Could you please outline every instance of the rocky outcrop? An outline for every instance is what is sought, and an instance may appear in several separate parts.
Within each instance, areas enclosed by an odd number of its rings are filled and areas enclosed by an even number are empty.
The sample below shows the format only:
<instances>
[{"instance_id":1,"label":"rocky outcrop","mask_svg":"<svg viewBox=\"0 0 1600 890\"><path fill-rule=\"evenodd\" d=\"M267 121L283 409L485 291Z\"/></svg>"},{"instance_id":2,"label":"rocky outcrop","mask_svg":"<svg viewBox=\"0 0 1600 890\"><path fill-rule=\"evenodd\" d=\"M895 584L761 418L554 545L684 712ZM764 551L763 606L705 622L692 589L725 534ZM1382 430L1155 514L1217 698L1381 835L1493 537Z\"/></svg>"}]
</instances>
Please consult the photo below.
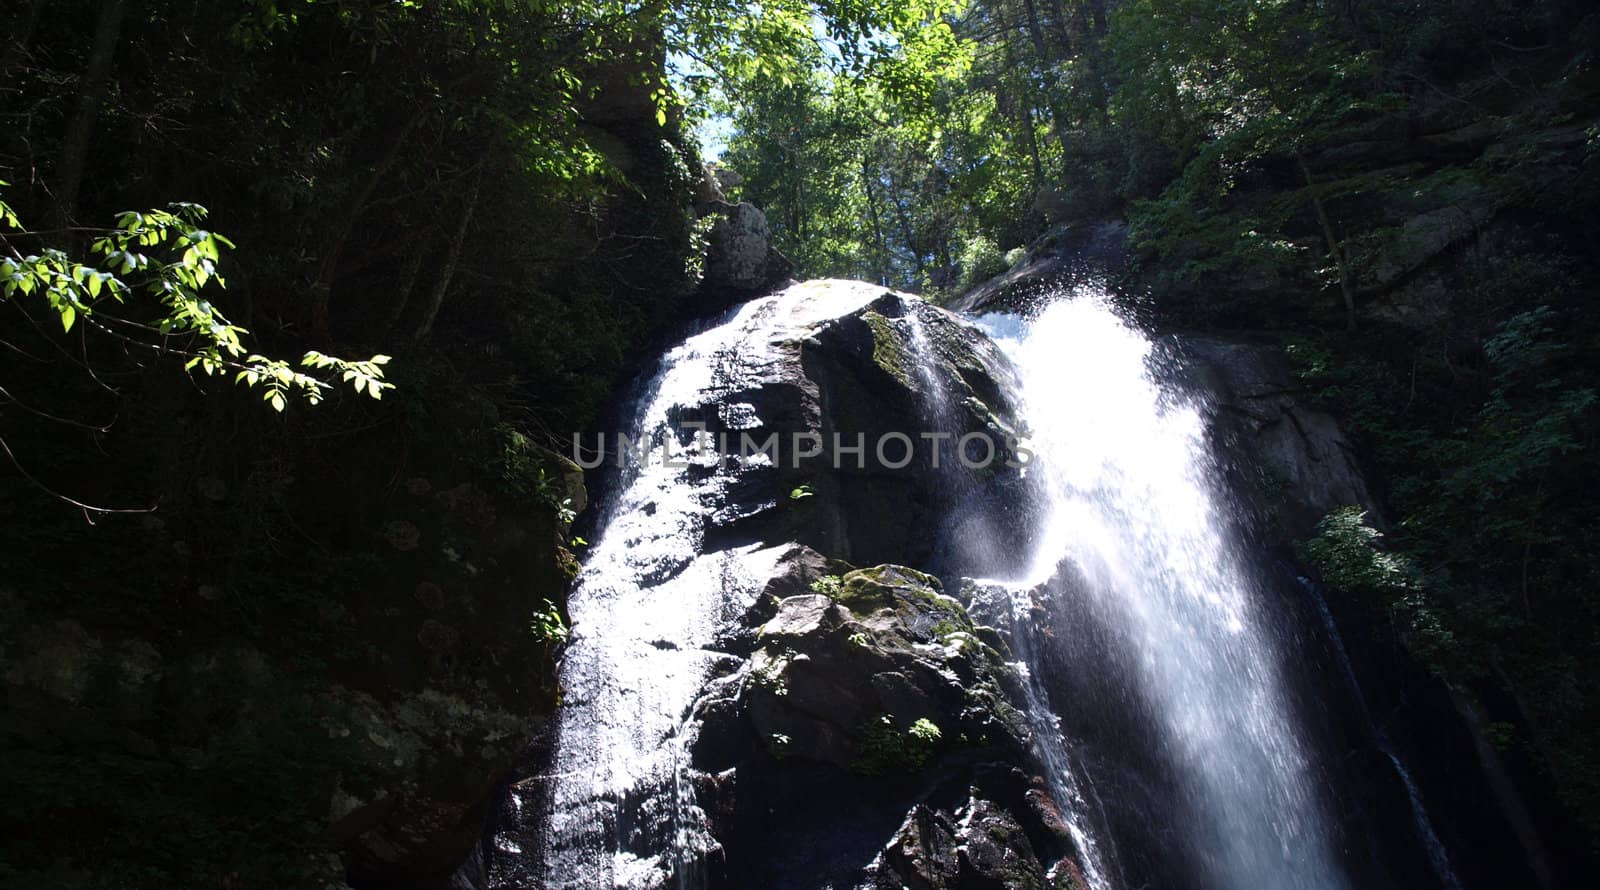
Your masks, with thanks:
<instances>
[{"instance_id":1,"label":"rocky outcrop","mask_svg":"<svg viewBox=\"0 0 1600 890\"><path fill-rule=\"evenodd\" d=\"M1017 540L1021 537L964 535L960 518L998 516L996 505L1020 506L1013 371L993 343L966 323L915 298L852 282L811 282L749 302L665 354L659 371L642 383L637 423L683 450L685 461L628 476L607 507L611 520L574 592L575 630L563 668L574 707L545 747L529 751L499 810L478 862L457 876L462 887L591 886L596 880L639 889L701 879L715 887L877 886L902 868L958 875L1043 874L1069 853L1034 765L1015 700L1016 681L996 632L977 626L927 571L959 572L962 539ZM963 843L938 847L938 863L893 840L919 803L957 838L1013 834L967 865L958 860ZM776 453L744 453L741 442L776 442Z\"/></svg>"},{"instance_id":2,"label":"rocky outcrop","mask_svg":"<svg viewBox=\"0 0 1600 890\"><path fill-rule=\"evenodd\" d=\"M964 312L1015 311L1025 308L1051 291L1088 283L1099 284L1124 272L1128 262L1128 226L1122 220L1104 220L1055 226L1029 246L1022 259L1005 272L981 283L950 301L949 309Z\"/></svg>"},{"instance_id":3,"label":"rocky outcrop","mask_svg":"<svg viewBox=\"0 0 1600 890\"><path fill-rule=\"evenodd\" d=\"M1074 887L1064 876L1078 874L1069 839L1029 752L1029 728L1017 706L1020 683L995 629L975 625L960 602L944 594L937 579L908 568L889 565L812 578L811 591L778 599L756 633L756 648L739 670L713 683L695 708L702 727L693 750L694 766L705 774L701 795L722 853L707 869L711 885L728 887L991 888ZM823 562L814 556L791 561L803 581ZM771 848L774 837L783 837L782 853ZM820 818L819 808L833 810L831 822Z\"/></svg>"},{"instance_id":4,"label":"rocky outcrop","mask_svg":"<svg viewBox=\"0 0 1600 890\"><path fill-rule=\"evenodd\" d=\"M1027 731L1002 685L1015 682L999 651L982 639L960 602L942 593L937 579L904 567L885 566L817 579L816 588L827 591L782 599L776 615L759 629L760 646L749 662L751 685L744 698L756 736L775 757L802 757L865 773L920 767L941 745L963 739L1022 747Z\"/></svg>"},{"instance_id":5,"label":"rocky outcrop","mask_svg":"<svg viewBox=\"0 0 1600 890\"><path fill-rule=\"evenodd\" d=\"M1072 858L1064 858L1046 867L1030 839L1027 828L1013 817L1010 811L992 802L975 786L967 800L949 811L916 804L874 865L872 890L900 890L911 887L933 890L1087 890L1088 885ZM1064 836L1064 830L1040 792L1035 789L1026 798L1042 823Z\"/></svg>"},{"instance_id":6,"label":"rocky outcrop","mask_svg":"<svg viewBox=\"0 0 1600 890\"><path fill-rule=\"evenodd\" d=\"M888 562L932 567L942 526L967 505L1014 493L1020 476L1011 459L1020 436L1011 367L993 343L959 319L917 298L856 283L810 282L789 289L790 299L826 301L846 287L877 294L850 311L782 334L768 355L755 340L741 346L749 352L747 373L724 368L731 382L702 393L699 403L674 409L676 419L704 424L706 434L737 452L743 439L759 444L774 434L781 447L777 458L769 462L730 464L706 493L711 512L708 544L757 539L772 544L801 543L833 558L860 564ZM955 453L965 436L969 445L972 470ZM795 439L816 445L814 456L802 456Z\"/></svg>"},{"instance_id":7,"label":"rocky outcrop","mask_svg":"<svg viewBox=\"0 0 1600 890\"><path fill-rule=\"evenodd\" d=\"M1345 506L1361 507L1374 523L1383 523L1383 512L1366 479L1357 450L1332 416L1312 405L1306 397L1281 347L1275 343L1185 335L1170 338L1168 343L1182 359L1188 381L1207 396L1212 414L1210 427L1218 457L1240 493L1285 541L1301 540L1312 535L1318 522L1331 510Z\"/></svg>"},{"instance_id":8,"label":"rocky outcrop","mask_svg":"<svg viewBox=\"0 0 1600 890\"><path fill-rule=\"evenodd\" d=\"M708 246L704 264L704 287L716 291L730 291L747 295L767 289L788 279L793 271L793 264L773 246L769 223L761 210L749 203L727 204L714 198L708 205L708 212L716 216L707 237Z\"/></svg>"}]
</instances>

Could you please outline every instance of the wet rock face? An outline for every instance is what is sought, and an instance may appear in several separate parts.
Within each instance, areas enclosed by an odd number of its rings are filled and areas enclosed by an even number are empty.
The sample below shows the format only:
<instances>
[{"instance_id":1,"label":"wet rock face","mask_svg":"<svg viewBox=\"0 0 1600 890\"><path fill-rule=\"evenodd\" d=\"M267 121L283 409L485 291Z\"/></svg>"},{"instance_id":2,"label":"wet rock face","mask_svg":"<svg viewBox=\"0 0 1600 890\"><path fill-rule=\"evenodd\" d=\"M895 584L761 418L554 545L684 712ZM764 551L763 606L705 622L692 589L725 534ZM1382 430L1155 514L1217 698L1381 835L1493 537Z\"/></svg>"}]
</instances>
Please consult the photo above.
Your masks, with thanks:
<instances>
[{"instance_id":1,"label":"wet rock face","mask_svg":"<svg viewBox=\"0 0 1600 890\"><path fill-rule=\"evenodd\" d=\"M1185 359L1192 381L1211 398L1214 414L1212 428L1219 445L1218 453L1236 484L1289 541L1310 537L1321 518L1334 508L1351 505L1366 509L1374 521L1383 521L1378 501L1368 486L1354 447L1332 416L1308 404L1283 352L1274 344L1185 336L1173 338L1172 345Z\"/></svg>"},{"instance_id":2,"label":"wet rock face","mask_svg":"<svg viewBox=\"0 0 1600 890\"><path fill-rule=\"evenodd\" d=\"M966 509L985 516L1020 485L1020 473L1005 461L1018 434L1010 365L980 331L918 299L857 283L813 281L748 303L664 355L638 410L642 428L678 438L686 464L640 471L611 496L609 515L573 596L575 635L564 664L569 704L549 745L527 755L495 816L479 862L456 876L463 886L503 888L616 885L649 889L683 880L730 888L879 887L880 860L918 802L962 838L965 824L995 823L1011 838L971 863L951 863L952 875L1035 873L1064 859L1068 846L1036 784L1027 725L1016 707L1017 681L997 633L978 626L929 573L966 532L947 523ZM994 459L961 461L954 445L970 433L994 443ZM761 460L739 460L739 440L777 438L781 453ZM628 772L611 776L576 752L627 752ZM899 432L915 447L877 453L877 441ZM794 435L821 444L816 455L797 460ZM693 627L679 627L667 612L692 604ZM649 626L633 635L617 602ZM650 714L639 714L636 702L652 696ZM977 809L1002 816L967 819Z\"/></svg>"},{"instance_id":3,"label":"wet rock face","mask_svg":"<svg viewBox=\"0 0 1600 890\"><path fill-rule=\"evenodd\" d=\"M1077 870L1067 860L1047 871L1032 845L1024 828L1007 810L985 798L975 787L970 798L951 813L916 804L873 867L873 890L898 890L909 887L921 890L1045 890L1049 888L1081 888L1071 882Z\"/></svg>"},{"instance_id":4,"label":"wet rock face","mask_svg":"<svg viewBox=\"0 0 1600 890\"><path fill-rule=\"evenodd\" d=\"M830 838L815 849L844 848L854 875L876 856L908 811L898 779L910 765L943 762L945 746L960 752L1012 738L996 673L979 632L930 577L909 569L852 574L850 564L893 563L930 568L948 535L944 523L965 503L1003 498L1020 474L1004 463L1016 423L1007 362L980 332L921 300L860 283L812 282L750 301L663 354L634 406L637 428L685 459L671 466L658 460L620 482L573 595L574 639L564 658L567 702L548 745L529 751L492 820L481 866L461 880L485 887L587 886L603 873L632 888L676 881L688 861L741 878L726 886L775 886L766 879L802 880L808 868L761 865L789 833ZM838 806L810 802L811 780L831 782L848 801L866 773L878 784L876 803L861 810L856 830L845 830ZM955 440L981 432L997 452L980 467L957 459ZM880 460L876 440L894 431L916 446L908 461L899 447ZM608 774L582 751L627 759L627 773ZM777 442L776 455L741 454L741 440ZM693 734L693 769L684 772L676 748ZM925 430L944 437L937 453L919 436ZM814 592L809 585L827 575L834 589ZM818 447L801 458L794 436Z\"/></svg>"},{"instance_id":5,"label":"wet rock face","mask_svg":"<svg viewBox=\"0 0 1600 890\"><path fill-rule=\"evenodd\" d=\"M959 602L943 594L936 579L903 567L885 566L822 578L817 587L827 591L782 599L775 616L760 629L743 697L758 741L775 757L801 757L871 774L919 767L942 746L962 740L1022 748L1027 734L1004 688L1016 681L999 652L982 640Z\"/></svg>"},{"instance_id":6,"label":"wet rock face","mask_svg":"<svg viewBox=\"0 0 1600 890\"><path fill-rule=\"evenodd\" d=\"M946 534L970 514L1003 515L990 507L995 500L1020 500L1020 474L1012 459L1020 434L1011 367L991 342L952 317L913 299L888 294L862 311L822 330L802 356L806 374L816 388L820 432L831 444L836 434L846 445L866 443L866 454L859 458L841 452L839 461L801 480L812 485L818 496L806 504L807 520L792 539L858 564L892 562L946 571L962 562L961 548L984 537ZM912 444L907 467L893 470L908 440ZM1019 529L1003 537L1021 538L1026 532Z\"/></svg>"},{"instance_id":7,"label":"wet rock face","mask_svg":"<svg viewBox=\"0 0 1600 890\"><path fill-rule=\"evenodd\" d=\"M1101 220L1054 226L1027 248L1021 260L1008 270L975 286L957 297L948 305L956 311L980 313L999 311L1018 311L1032 305L1051 291L1080 284L1102 282L1123 273L1128 265L1128 225L1120 220Z\"/></svg>"},{"instance_id":8,"label":"wet rock face","mask_svg":"<svg viewBox=\"0 0 1600 890\"><path fill-rule=\"evenodd\" d=\"M1075 873L1067 836L1028 754L1028 728L1015 704L1018 679L994 630L976 626L958 601L944 594L937 579L906 567L887 565L835 575L819 574L820 558L797 558L787 563L816 590L778 599L757 631L758 646L738 671L712 684L695 708L701 729L692 750L703 805L722 850L705 875L713 887L1004 888L1051 887L1055 875Z\"/></svg>"},{"instance_id":9,"label":"wet rock face","mask_svg":"<svg viewBox=\"0 0 1600 890\"><path fill-rule=\"evenodd\" d=\"M1008 464L1019 436L1010 365L987 338L954 317L915 298L886 291L865 306L801 332L758 360L750 359L750 374L708 393L707 401L678 408L677 421L698 423L730 453L737 453L742 439L759 444L776 435L781 454L767 467L746 467L729 477L712 497L708 547L758 540L774 544L799 542L831 557L858 564L890 562L931 568L945 524L995 498L1017 498L1018 468ZM795 436L816 447L814 456L802 456ZM965 463L956 450L965 438L969 454Z\"/></svg>"}]
</instances>

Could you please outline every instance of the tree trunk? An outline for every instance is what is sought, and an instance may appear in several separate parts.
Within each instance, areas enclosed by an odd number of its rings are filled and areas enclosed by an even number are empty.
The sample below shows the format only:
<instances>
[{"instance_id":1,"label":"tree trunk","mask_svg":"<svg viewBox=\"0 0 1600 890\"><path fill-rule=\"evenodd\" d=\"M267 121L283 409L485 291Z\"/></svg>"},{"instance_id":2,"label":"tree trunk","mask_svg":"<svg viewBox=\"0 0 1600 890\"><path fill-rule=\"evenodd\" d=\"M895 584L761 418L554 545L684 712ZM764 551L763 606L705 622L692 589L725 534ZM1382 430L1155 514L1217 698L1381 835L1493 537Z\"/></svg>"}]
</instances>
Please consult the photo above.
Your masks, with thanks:
<instances>
[{"instance_id":1,"label":"tree trunk","mask_svg":"<svg viewBox=\"0 0 1600 890\"><path fill-rule=\"evenodd\" d=\"M1026 99L1028 91L1018 84L1011 101L1004 104L1011 106L1029 156L1033 179L1031 191L1036 194L1044 185L1044 172L1038 139L1035 131L1034 112L1031 102ZM1017 54L1010 37L1010 29L1002 29L1001 51L1006 70L1012 72L1017 70ZM1006 81L1002 81L1002 89L1007 89ZM1000 94L997 90L997 100Z\"/></svg>"},{"instance_id":2,"label":"tree trunk","mask_svg":"<svg viewBox=\"0 0 1600 890\"><path fill-rule=\"evenodd\" d=\"M1062 112L1058 79L1056 75L1056 59L1049 50L1038 16L1035 0L1023 0L1027 29L1038 57L1037 62L1042 81L1043 103L1051 114L1051 128L1062 148L1064 165L1071 153L1065 126L1066 115ZM1063 176L1068 171L1062 170Z\"/></svg>"},{"instance_id":3,"label":"tree trunk","mask_svg":"<svg viewBox=\"0 0 1600 890\"><path fill-rule=\"evenodd\" d=\"M119 39L128 0L105 0L97 19L86 69L80 82L77 106L69 122L57 164L55 206L58 222L65 227L75 219L88 151L105 98L108 76Z\"/></svg>"},{"instance_id":4,"label":"tree trunk","mask_svg":"<svg viewBox=\"0 0 1600 890\"><path fill-rule=\"evenodd\" d=\"M1044 187L1045 178L1038 138L1035 127L1034 112L1029 104L1019 102L1020 123L1023 129L1031 163L1031 169L1035 194Z\"/></svg>"},{"instance_id":5,"label":"tree trunk","mask_svg":"<svg viewBox=\"0 0 1600 890\"><path fill-rule=\"evenodd\" d=\"M428 308L413 337L413 341L421 341L429 334L447 294L460 258L466 238L478 201L483 172L481 165L475 175L459 224L451 243L445 264L433 290Z\"/></svg>"},{"instance_id":6,"label":"tree trunk","mask_svg":"<svg viewBox=\"0 0 1600 890\"><path fill-rule=\"evenodd\" d=\"M1349 332L1357 329L1355 305L1350 275L1336 236L1322 200L1320 188L1313 178L1302 154L1296 153L1296 160L1305 179L1317 218L1327 243L1329 255L1335 265L1339 281L1346 317L1346 327Z\"/></svg>"},{"instance_id":7,"label":"tree trunk","mask_svg":"<svg viewBox=\"0 0 1600 890\"><path fill-rule=\"evenodd\" d=\"M1028 30L1036 51L1041 70L1048 70L1051 66L1052 60L1044 38L1044 33L1039 21L1034 0L1023 0L1023 5Z\"/></svg>"},{"instance_id":8,"label":"tree trunk","mask_svg":"<svg viewBox=\"0 0 1600 890\"><path fill-rule=\"evenodd\" d=\"M919 284L925 276L925 264L923 256L915 242L909 216L900 200L890 200L895 210L897 219L900 226L906 247L912 257Z\"/></svg>"},{"instance_id":9,"label":"tree trunk","mask_svg":"<svg viewBox=\"0 0 1600 890\"><path fill-rule=\"evenodd\" d=\"M410 298L415 289L425 254L425 239L418 238L412 246L400 284L396 290L396 296L391 305L384 323L380 330L382 339L387 339L388 335L399 325Z\"/></svg>"},{"instance_id":10,"label":"tree trunk","mask_svg":"<svg viewBox=\"0 0 1600 890\"><path fill-rule=\"evenodd\" d=\"M1068 20L1060 0L1049 0L1052 15L1051 28L1055 35L1057 44L1063 58L1074 55L1074 44L1073 35L1068 28ZM1079 45L1077 54L1081 54L1083 48Z\"/></svg>"},{"instance_id":11,"label":"tree trunk","mask_svg":"<svg viewBox=\"0 0 1600 890\"><path fill-rule=\"evenodd\" d=\"M875 241L877 265L878 282L881 286L888 287L888 249L886 239L877 205L877 199L873 189L870 165L867 157L862 158L862 170L863 184Z\"/></svg>"},{"instance_id":12,"label":"tree trunk","mask_svg":"<svg viewBox=\"0 0 1600 890\"><path fill-rule=\"evenodd\" d=\"M1523 849L1528 866L1540 890L1549 890L1554 884L1551 864L1529 810L1497 750L1488 737L1488 719L1481 706L1471 694L1451 684L1447 684L1450 699L1465 723L1473 742L1476 755L1500 810Z\"/></svg>"}]
</instances>

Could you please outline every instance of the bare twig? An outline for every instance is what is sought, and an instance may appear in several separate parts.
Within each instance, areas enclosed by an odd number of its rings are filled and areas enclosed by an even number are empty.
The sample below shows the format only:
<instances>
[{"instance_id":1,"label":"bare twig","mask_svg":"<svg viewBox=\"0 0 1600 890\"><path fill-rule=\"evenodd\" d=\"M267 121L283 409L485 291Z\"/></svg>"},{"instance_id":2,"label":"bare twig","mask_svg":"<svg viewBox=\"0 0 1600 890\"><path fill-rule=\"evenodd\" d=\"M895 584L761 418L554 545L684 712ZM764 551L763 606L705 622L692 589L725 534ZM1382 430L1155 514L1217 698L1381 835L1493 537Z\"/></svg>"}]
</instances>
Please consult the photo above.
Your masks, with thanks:
<instances>
[{"instance_id":1,"label":"bare twig","mask_svg":"<svg viewBox=\"0 0 1600 890\"><path fill-rule=\"evenodd\" d=\"M31 406L21 401L8 391L4 386L0 386L0 399L34 415L59 423L94 432L108 432L116 418L104 425L96 425L61 417Z\"/></svg>"},{"instance_id":2,"label":"bare twig","mask_svg":"<svg viewBox=\"0 0 1600 890\"><path fill-rule=\"evenodd\" d=\"M156 506L141 508L116 508L95 506L75 499L51 489L27 471L16 457L4 437L0 435L0 451L4 451L10 462L29 483L53 497L78 508L84 512L85 519L89 524L94 525L93 514L103 514L151 513L157 510Z\"/></svg>"}]
</instances>

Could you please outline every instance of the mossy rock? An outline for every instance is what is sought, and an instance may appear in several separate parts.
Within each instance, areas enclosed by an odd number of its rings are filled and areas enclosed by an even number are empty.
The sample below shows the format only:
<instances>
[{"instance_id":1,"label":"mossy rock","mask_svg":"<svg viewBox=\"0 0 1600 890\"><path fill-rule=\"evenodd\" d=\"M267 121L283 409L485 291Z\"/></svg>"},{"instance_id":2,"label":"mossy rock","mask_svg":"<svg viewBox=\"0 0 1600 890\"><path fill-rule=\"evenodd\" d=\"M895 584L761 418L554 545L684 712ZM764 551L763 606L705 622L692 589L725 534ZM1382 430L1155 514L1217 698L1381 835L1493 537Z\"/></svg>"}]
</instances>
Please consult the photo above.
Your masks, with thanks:
<instances>
[{"instance_id":1,"label":"mossy rock","mask_svg":"<svg viewBox=\"0 0 1600 890\"><path fill-rule=\"evenodd\" d=\"M952 606L965 611L957 601L942 595L942 583L935 577L907 567L892 565L882 565L848 572L841 580L834 598L858 615L869 615L884 608L895 608L897 603L907 600L938 606Z\"/></svg>"},{"instance_id":2,"label":"mossy rock","mask_svg":"<svg viewBox=\"0 0 1600 890\"><path fill-rule=\"evenodd\" d=\"M905 336L895 329L894 324L890 319L876 312L869 310L862 313L862 318L871 330L873 339L872 359L874 364L910 390L915 388L911 371L912 363L916 360L908 350Z\"/></svg>"}]
</instances>

